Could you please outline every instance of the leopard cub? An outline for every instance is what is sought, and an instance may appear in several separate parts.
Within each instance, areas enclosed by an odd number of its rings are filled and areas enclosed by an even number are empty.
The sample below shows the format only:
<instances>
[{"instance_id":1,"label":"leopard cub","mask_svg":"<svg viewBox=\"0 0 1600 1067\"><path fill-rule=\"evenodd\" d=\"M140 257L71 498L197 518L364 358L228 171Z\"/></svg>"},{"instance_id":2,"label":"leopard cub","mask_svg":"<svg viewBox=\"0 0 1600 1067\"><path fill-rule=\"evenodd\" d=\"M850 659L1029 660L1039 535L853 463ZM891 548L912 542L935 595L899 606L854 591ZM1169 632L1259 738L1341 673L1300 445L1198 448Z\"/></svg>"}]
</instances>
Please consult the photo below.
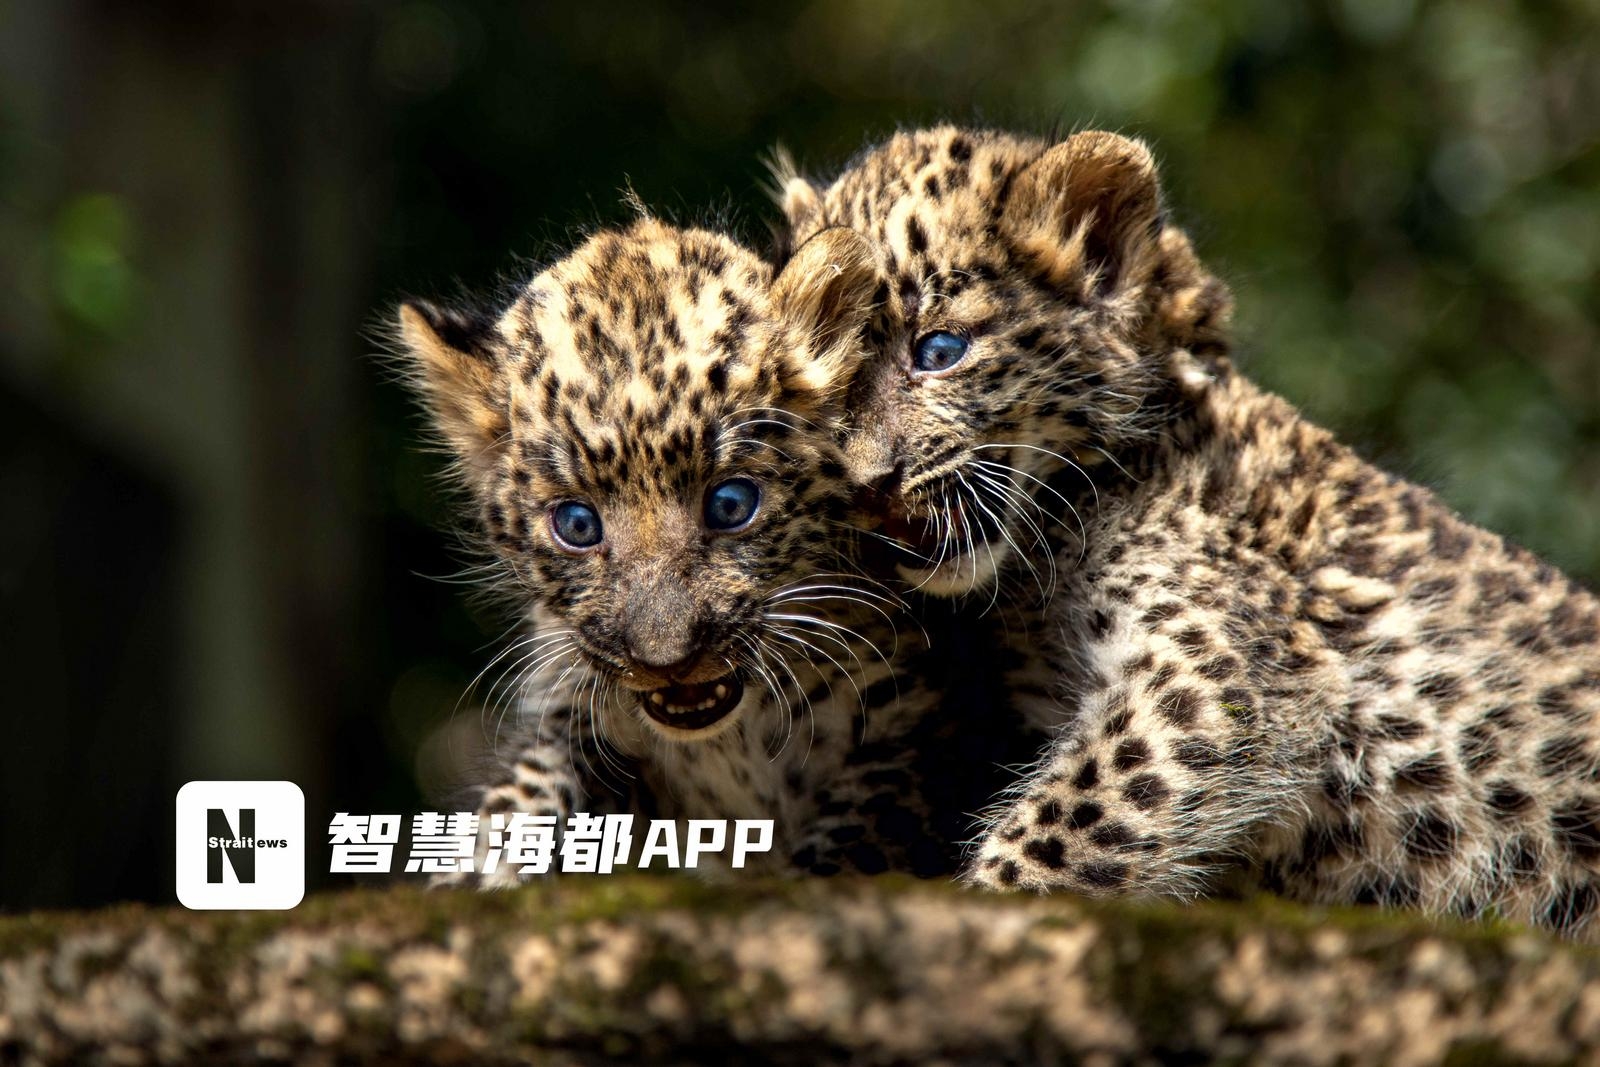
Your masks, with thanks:
<instances>
[{"instance_id":1,"label":"leopard cub","mask_svg":"<svg viewBox=\"0 0 1600 1067\"><path fill-rule=\"evenodd\" d=\"M1008 680L1019 714L1056 736L995 809L966 875L980 886L1186 896L1254 886L1317 902L1378 902L1472 915L1494 912L1577 933L1600 911L1600 602L1524 549L1463 521L1429 491L1381 471L1238 372L1228 357L1230 297L1165 210L1151 152L1114 133L1084 132L1057 144L999 132L944 127L901 134L862 155L828 187L783 174L783 199L795 242L843 225L874 241L883 298L867 334L875 354L851 386L847 464L878 505L883 533L903 545L897 571L927 594L995 599L1029 624L1006 626L1018 663Z\"/></svg>"},{"instance_id":2,"label":"leopard cub","mask_svg":"<svg viewBox=\"0 0 1600 1067\"><path fill-rule=\"evenodd\" d=\"M866 242L843 230L810 241L780 273L722 235L646 221L600 234L534 278L504 310L488 315L411 302L399 310L399 334L417 388L471 498L503 587L525 619L525 635L514 647L519 699L515 754L496 767L481 789L480 816L519 810L565 820L574 810L634 812L651 817L777 820L773 865L819 870L952 870L956 854L914 800L915 745L901 743L937 701L916 679L914 646L895 642L892 601L851 571L835 536L850 488L834 441L842 394L876 280ZM462 871L456 880L506 885L517 873ZM862 694L897 693L863 719Z\"/></svg>"}]
</instances>

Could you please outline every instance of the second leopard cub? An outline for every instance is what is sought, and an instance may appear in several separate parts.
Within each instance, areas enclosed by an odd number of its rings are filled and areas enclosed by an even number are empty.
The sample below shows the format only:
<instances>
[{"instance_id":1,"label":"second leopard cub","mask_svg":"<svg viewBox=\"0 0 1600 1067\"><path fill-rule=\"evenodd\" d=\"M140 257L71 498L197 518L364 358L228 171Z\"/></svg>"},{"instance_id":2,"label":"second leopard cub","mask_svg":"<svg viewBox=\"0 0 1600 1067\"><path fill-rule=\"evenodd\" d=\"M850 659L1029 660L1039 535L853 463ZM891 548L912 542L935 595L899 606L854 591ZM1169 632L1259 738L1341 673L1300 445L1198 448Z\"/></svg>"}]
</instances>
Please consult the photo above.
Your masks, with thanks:
<instances>
[{"instance_id":1,"label":"second leopard cub","mask_svg":"<svg viewBox=\"0 0 1600 1067\"><path fill-rule=\"evenodd\" d=\"M1061 143L948 127L901 134L865 153L826 189L787 174L783 200L797 242L844 225L875 241L885 281L870 339L878 357L851 387L850 469L882 501L886 528L908 547L900 572L929 594L1003 596L1034 625L1009 627L1025 663L1010 679L1021 711L1059 734L995 815L966 876L977 884L1100 893L1209 894L1226 878L1316 901L1410 904L1468 915L1494 911L1575 933L1600 909L1600 608L1594 596L1523 550L1462 521L1428 491L1382 472L1236 372L1227 357L1229 297L1164 211L1152 156L1139 142L1088 132Z\"/></svg>"},{"instance_id":2,"label":"second leopard cub","mask_svg":"<svg viewBox=\"0 0 1600 1067\"><path fill-rule=\"evenodd\" d=\"M919 650L894 635L892 602L843 569L834 534L849 486L831 434L876 281L867 244L843 230L808 243L780 273L721 235L648 221L598 235L536 277L502 312L478 315L414 303L401 309L400 333L420 392L473 500L507 593L525 618L511 753L481 785L480 816L513 811L554 816L559 827L576 810L683 819L776 819L772 865L821 871L901 869L928 874L954 869L956 839L919 800L920 753L943 748L915 742L937 697L919 678ZM503 885L518 874L462 870L460 880Z\"/></svg>"}]
</instances>

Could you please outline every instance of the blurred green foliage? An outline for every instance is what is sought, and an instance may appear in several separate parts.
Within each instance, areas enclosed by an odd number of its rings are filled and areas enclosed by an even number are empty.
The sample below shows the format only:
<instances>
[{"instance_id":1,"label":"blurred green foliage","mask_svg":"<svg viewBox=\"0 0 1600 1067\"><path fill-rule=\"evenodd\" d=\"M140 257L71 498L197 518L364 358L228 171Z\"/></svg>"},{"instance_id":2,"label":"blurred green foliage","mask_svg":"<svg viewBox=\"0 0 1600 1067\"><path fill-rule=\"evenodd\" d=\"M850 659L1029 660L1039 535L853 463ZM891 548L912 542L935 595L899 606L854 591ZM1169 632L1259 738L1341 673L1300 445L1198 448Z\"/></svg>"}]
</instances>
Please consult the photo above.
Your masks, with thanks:
<instances>
[{"instance_id":1,"label":"blurred green foliage","mask_svg":"<svg viewBox=\"0 0 1600 1067\"><path fill-rule=\"evenodd\" d=\"M126 208L117 198L103 194L87 194L68 201L60 210L53 233L53 294L61 310L78 322L113 335L124 328L134 306L134 282L128 261L131 227Z\"/></svg>"}]
</instances>

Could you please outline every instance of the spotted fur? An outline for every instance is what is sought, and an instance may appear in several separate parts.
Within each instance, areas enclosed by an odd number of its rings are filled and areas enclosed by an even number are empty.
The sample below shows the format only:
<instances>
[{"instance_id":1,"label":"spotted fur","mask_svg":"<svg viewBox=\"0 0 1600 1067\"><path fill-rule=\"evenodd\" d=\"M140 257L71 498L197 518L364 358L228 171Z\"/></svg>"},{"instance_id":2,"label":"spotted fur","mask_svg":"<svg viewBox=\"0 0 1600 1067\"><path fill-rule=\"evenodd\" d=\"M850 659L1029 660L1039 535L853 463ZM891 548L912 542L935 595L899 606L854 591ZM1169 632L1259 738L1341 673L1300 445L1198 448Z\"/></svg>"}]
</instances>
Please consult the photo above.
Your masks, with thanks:
<instances>
[{"instance_id":1,"label":"spotted fur","mask_svg":"<svg viewBox=\"0 0 1600 1067\"><path fill-rule=\"evenodd\" d=\"M1600 613L1595 597L1525 551L1462 521L1428 491L1380 471L1236 372L1227 357L1229 296L1164 212L1153 159L1143 144L1108 133L1083 133L1059 143L947 126L899 135L864 154L825 189L789 172L780 179L795 242L842 225L873 239L880 257L879 310L867 335L877 355L851 387L847 461L894 537L919 529L899 573L928 593L998 599L1032 623L1008 628L1025 664L1009 680L1023 716L1058 733L1031 770L994 809L965 877L979 886L1189 896L1263 886L1309 902L1379 902L1475 916L1493 912L1575 933L1588 925L1600 901ZM937 375L912 370L916 340L937 329L970 339L967 358Z\"/></svg>"},{"instance_id":2,"label":"spotted fur","mask_svg":"<svg viewBox=\"0 0 1600 1067\"><path fill-rule=\"evenodd\" d=\"M791 864L815 871L953 871L956 833L915 799L928 769L918 753L948 748L914 741L939 725L919 721L938 701L919 677L919 648L894 634L893 602L851 571L835 536L850 488L835 441L843 385L876 278L865 241L841 230L808 243L781 274L721 235L642 221L623 231L602 233L532 280L506 310L490 316L410 303L400 310L400 335L418 388L470 494L504 590L526 619L526 635L508 650L518 702L514 752L483 787L480 815L519 811L565 817L578 808L681 819L777 818L779 838L767 868ZM706 501L732 477L757 483L761 503L747 526L729 532L712 526ZM744 688L733 711L708 724L651 704L660 694L707 693L719 685ZM573 501L593 510L604 536L593 547L563 543L558 515ZM516 880L506 867L493 876L446 879L496 885Z\"/></svg>"}]
</instances>

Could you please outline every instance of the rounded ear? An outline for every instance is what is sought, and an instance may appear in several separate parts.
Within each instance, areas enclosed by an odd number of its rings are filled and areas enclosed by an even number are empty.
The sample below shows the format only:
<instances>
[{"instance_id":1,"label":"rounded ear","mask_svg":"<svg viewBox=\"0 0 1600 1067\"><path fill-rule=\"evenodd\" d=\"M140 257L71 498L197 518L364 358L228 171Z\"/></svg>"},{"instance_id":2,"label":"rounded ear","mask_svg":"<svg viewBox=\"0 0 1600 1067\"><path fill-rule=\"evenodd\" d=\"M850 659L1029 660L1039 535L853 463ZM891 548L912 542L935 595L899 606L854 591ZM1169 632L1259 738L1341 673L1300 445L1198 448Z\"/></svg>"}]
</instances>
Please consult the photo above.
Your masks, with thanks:
<instances>
[{"instance_id":1,"label":"rounded ear","mask_svg":"<svg viewBox=\"0 0 1600 1067\"><path fill-rule=\"evenodd\" d=\"M1233 307L1232 295L1227 286L1207 270L1196 255L1187 236L1174 226L1167 226L1160 235L1162 269L1154 306L1156 327L1168 344L1187 351L1213 368L1226 363L1231 339L1230 323Z\"/></svg>"},{"instance_id":2,"label":"rounded ear","mask_svg":"<svg viewBox=\"0 0 1600 1067\"><path fill-rule=\"evenodd\" d=\"M780 145L773 150L770 166L773 195L783 212L791 238L803 240L812 233L822 217L822 192L800 173L792 156L784 146Z\"/></svg>"},{"instance_id":3,"label":"rounded ear","mask_svg":"<svg viewBox=\"0 0 1600 1067\"><path fill-rule=\"evenodd\" d=\"M497 362L492 349L493 323L481 316L441 307L426 301L403 302L398 311L398 337L410 360L410 381L425 403L437 431L455 455L463 472L473 480L490 471L504 446L510 422Z\"/></svg>"},{"instance_id":4,"label":"rounded ear","mask_svg":"<svg viewBox=\"0 0 1600 1067\"><path fill-rule=\"evenodd\" d=\"M869 240L847 227L834 227L823 230L800 246L774 279L770 295L776 315L812 338L811 363L802 371L811 386L826 389L842 384L860 356L859 338L878 300L880 277L875 250Z\"/></svg>"},{"instance_id":5,"label":"rounded ear","mask_svg":"<svg viewBox=\"0 0 1600 1067\"><path fill-rule=\"evenodd\" d=\"M792 229L799 231L810 228L822 214L821 192L805 178L797 175L786 180L781 190L780 200L782 209Z\"/></svg>"},{"instance_id":6,"label":"rounded ear","mask_svg":"<svg viewBox=\"0 0 1600 1067\"><path fill-rule=\"evenodd\" d=\"M1001 220L1017 249L1034 261L1050 283L1085 296L1104 295L1147 280L1159 259L1159 236L1162 218L1161 197L1156 165L1150 152L1143 143L1108 132L1084 132L1050 148L1015 178Z\"/></svg>"}]
</instances>

